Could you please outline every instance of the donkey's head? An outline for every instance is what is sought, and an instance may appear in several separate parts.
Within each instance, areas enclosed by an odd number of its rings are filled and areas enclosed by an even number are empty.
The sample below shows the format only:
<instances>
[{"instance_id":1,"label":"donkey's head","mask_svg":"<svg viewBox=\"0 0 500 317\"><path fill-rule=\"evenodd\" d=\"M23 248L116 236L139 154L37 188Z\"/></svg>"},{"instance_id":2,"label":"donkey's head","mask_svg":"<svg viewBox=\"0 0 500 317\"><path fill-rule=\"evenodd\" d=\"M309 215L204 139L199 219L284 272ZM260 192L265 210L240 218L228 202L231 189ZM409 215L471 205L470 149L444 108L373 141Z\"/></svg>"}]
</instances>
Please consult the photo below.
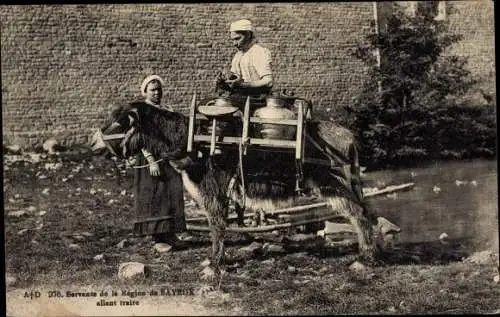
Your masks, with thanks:
<instances>
[{"instance_id":1,"label":"donkey's head","mask_svg":"<svg viewBox=\"0 0 500 317\"><path fill-rule=\"evenodd\" d=\"M106 149L113 155L122 158L126 158L134 154L138 151L137 147L130 146L130 141L138 131L140 120L139 112L137 108L128 104L127 106L120 106L113 109L108 118L101 128L91 137L90 146L93 152L99 152Z\"/></svg>"}]
</instances>

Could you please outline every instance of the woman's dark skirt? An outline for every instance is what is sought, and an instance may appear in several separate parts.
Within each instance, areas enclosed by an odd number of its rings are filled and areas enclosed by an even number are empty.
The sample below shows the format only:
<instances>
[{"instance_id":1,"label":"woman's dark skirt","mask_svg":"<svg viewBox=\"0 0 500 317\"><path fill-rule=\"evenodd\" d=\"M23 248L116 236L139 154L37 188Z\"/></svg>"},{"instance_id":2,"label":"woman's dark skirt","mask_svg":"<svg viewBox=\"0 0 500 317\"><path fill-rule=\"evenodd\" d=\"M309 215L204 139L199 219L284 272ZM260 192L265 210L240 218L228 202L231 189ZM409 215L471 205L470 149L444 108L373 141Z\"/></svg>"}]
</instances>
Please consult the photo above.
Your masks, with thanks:
<instances>
[{"instance_id":1,"label":"woman's dark skirt","mask_svg":"<svg viewBox=\"0 0 500 317\"><path fill-rule=\"evenodd\" d=\"M175 234L185 231L186 229L182 180L181 176L166 161L159 162L160 168L160 176L150 176L149 167L135 169L135 177L134 182L135 196L136 222L142 222L142 232L146 232L153 235L153 238L158 242L163 240L167 243L170 238L174 238ZM137 166L142 166L148 164L143 155L139 154L136 159ZM149 218L158 218L158 220L146 221ZM169 216L171 218L164 218Z\"/></svg>"}]
</instances>

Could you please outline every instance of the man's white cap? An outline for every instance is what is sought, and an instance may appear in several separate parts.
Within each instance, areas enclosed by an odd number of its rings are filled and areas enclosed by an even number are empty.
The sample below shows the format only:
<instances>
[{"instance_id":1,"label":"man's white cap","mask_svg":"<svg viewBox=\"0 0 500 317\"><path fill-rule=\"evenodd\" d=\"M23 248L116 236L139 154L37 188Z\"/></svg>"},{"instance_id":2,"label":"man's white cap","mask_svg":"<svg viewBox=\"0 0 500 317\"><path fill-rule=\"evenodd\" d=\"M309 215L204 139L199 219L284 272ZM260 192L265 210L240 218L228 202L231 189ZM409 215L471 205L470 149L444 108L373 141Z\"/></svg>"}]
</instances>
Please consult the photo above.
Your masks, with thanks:
<instances>
[{"instance_id":1,"label":"man's white cap","mask_svg":"<svg viewBox=\"0 0 500 317\"><path fill-rule=\"evenodd\" d=\"M146 94L146 88L149 83L154 80L158 80L163 88L164 86L164 82L160 76L156 75L153 75L149 76L142 82L141 87L141 93L144 97Z\"/></svg>"},{"instance_id":2,"label":"man's white cap","mask_svg":"<svg viewBox=\"0 0 500 317\"><path fill-rule=\"evenodd\" d=\"M251 21L250 21L246 19L241 19L231 23L230 28L230 32L243 31L249 31L254 32L254 30Z\"/></svg>"}]
</instances>

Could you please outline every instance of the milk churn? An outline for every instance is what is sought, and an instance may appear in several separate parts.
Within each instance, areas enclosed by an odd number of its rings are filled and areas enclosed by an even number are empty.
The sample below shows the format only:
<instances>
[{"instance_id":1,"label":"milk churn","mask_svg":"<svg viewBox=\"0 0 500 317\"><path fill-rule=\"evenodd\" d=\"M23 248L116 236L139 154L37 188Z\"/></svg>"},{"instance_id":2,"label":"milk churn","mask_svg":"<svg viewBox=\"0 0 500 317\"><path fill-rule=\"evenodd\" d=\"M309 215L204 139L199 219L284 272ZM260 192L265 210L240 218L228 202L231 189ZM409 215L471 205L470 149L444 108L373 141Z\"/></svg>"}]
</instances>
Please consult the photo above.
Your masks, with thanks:
<instances>
[{"instance_id":1,"label":"milk churn","mask_svg":"<svg viewBox=\"0 0 500 317\"><path fill-rule=\"evenodd\" d=\"M296 116L294 112L286 107L290 101L286 99L272 96L266 98L266 106L259 108L254 112L254 116L263 119L283 120L292 119L296 119ZM269 139L280 139L293 140L295 137L296 127L287 125L281 125L266 123L260 126L257 130L260 134L262 138Z\"/></svg>"},{"instance_id":2,"label":"milk churn","mask_svg":"<svg viewBox=\"0 0 500 317\"><path fill-rule=\"evenodd\" d=\"M198 111L202 114L206 116L210 119L213 118L217 118L217 123L215 129L215 135L220 136L222 131L224 130L227 125L225 121L239 109L233 105L230 99L222 97L218 97L209 101L205 104L198 107ZM212 134L212 127L211 122L207 128L207 134Z\"/></svg>"}]
</instances>

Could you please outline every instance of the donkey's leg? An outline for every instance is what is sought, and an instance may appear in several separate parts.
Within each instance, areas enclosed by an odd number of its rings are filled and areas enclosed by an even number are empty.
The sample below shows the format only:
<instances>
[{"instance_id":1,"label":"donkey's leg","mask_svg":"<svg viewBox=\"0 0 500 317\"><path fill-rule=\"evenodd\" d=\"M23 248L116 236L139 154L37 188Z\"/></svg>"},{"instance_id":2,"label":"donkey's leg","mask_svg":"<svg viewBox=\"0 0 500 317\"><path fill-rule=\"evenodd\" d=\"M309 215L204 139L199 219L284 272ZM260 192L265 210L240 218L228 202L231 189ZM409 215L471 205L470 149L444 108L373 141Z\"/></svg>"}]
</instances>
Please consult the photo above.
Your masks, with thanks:
<instances>
[{"instance_id":1,"label":"donkey's leg","mask_svg":"<svg viewBox=\"0 0 500 317\"><path fill-rule=\"evenodd\" d=\"M212 243L211 260L211 266L215 273L217 277L220 273L220 266L221 268L223 257L222 259L223 254L220 249L221 249L221 239L222 241L222 247L223 245L223 239L220 230L213 228L212 227L211 236Z\"/></svg>"},{"instance_id":2,"label":"donkey's leg","mask_svg":"<svg viewBox=\"0 0 500 317\"><path fill-rule=\"evenodd\" d=\"M209 223L211 235L212 245L211 262L211 266L217 277L220 273L220 269L224 262L225 258L224 242L226 231L226 224L227 206L224 204L220 204L220 200L215 200L215 202L208 211L209 217Z\"/></svg>"},{"instance_id":3,"label":"donkey's leg","mask_svg":"<svg viewBox=\"0 0 500 317\"><path fill-rule=\"evenodd\" d=\"M208 215L212 243L211 266L217 278L220 273L220 269L225 259L224 242L226 231L226 219L228 215L229 207L229 201L226 191L230 178L222 172L213 167L213 162L209 159L209 170L204 181L204 186L206 194L204 201L204 206Z\"/></svg>"},{"instance_id":4,"label":"donkey's leg","mask_svg":"<svg viewBox=\"0 0 500 317\"><path fill-rule=\"evenodd\" d=\"M241 204L235 203L235 211L237 215L237 223L238 227L245 227L244 220L244 209L239 205Z\"/></svg>"},{"instance_id":5,"label":"donkey's leg","mask_svg":"<svg viewBox=\"0 0 500 317\"><path fill-rule=\"evenodd\" d=\"M348 199L343 197L327 197L327 201L332 209L347 217L355 229L358 237L358 246L361 258L372 263L376 260L376 255L378 250L373 235L373 230L372 225L363 212L363 208L352 202Z\"/></svg>"},{"instance_id":6,"label":"donkey's leg","mask_svg":"<svg viewBox=\"0 0 500 317\"><path fill-rule=\"evenodd\" d=\"M220 274L220 270L225 260L225 247L224 238L220 238L222 239L218 239L217 243L218 243L217 249L215 254L214 258L216 265L217 268L216 273L218 277Z\"/></svg>"}]
</instances>

